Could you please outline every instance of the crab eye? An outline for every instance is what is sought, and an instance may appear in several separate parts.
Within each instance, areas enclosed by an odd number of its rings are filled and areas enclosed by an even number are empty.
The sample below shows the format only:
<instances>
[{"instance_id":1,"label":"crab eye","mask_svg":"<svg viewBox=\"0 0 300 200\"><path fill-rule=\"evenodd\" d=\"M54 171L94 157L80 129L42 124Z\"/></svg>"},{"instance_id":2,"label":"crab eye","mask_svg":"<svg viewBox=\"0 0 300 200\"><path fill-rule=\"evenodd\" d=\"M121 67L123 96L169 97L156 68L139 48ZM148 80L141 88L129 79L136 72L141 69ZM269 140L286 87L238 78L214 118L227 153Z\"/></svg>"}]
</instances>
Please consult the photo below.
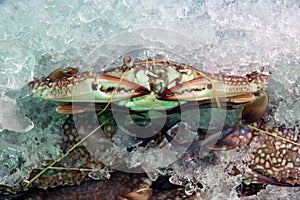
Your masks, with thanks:
<instances>
[{"instance_id":1,"label":"crab eye","mask_svg":"<svg viewBox=\"0 0 300 200\"><path fill-rule=\"evenodd\" d=\"M93 91L96 91L98 86L98 83L95 81L93 81L91 87Z\"/></svg>"},{"instance_id":2,"label":"crab eye","mask_svg":"<svg viewBox=\"0 0 300 200\"><path fill-rule=\"evenodd\" d=\"M212 84L208 83L210 84L207 84L207 89L212 89Z\"/></svg>"}]
</instances>

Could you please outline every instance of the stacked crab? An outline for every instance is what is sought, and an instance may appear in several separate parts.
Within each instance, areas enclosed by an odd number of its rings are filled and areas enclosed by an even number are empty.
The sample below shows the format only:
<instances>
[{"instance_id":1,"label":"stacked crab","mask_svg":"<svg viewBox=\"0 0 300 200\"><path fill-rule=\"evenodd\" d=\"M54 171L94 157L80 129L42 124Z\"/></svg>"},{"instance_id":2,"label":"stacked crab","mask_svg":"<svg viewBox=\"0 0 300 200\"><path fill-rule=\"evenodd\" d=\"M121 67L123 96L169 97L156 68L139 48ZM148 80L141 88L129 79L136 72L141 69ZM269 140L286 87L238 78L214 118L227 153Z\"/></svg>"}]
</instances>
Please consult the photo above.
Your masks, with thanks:
<instances>
[{"instance_id":1,"label":"stacked crab","mask_svg":"<svg viewBox=\"0 0 300 200\"><path fill-rule=\"evenodd\" d=\"M235 165L236 173L244 173L244 184L260 183L287 186L296 186L300 184L299 176L300 170L300 141L297 131L280 127L267 130L265 121L261 120L268 106L268 96L264 89L269 81L269 75L256 72L242 76L233 76L205 73L183 64L162 60L149 60L142 62L132 62L130 57L125 57L123 66L103 72L79 72L73 68L62 68L58 69L45 78L37 79L29 83L29 88L34 96L61 103L57 108L58 113L70 114L63 126L64 131L61 149L65 152L62 156L43 169L33 171L31 178L26 185L19 188L12 188L2 187L3 191L16 192L36 187L43 188L77 184L88 179L102 180L97 189L90 193L95 196L99 195L104 199L114 196L120 199L148 199L152 196L163 199L177 197L196 199L200 194L195 190L189 193L171 184L167 177L173 174L169 164L178 161L182 163L182 158L191 155L199 156L210 151L221 151L237 148L240 144L250 146L249 151L250 157L245 158L246 169L239 169ZM220 113L225 111L224 118L221 124L211 122L212 115L202 115L215 109ZM162 188L173 189L177 192L164 192L157 190ZM143 172L147 173L148 177L141 174L132 175L128 172ZM125 185L130 187L111 188L114 184ZM109 192L105 194L101 193L104 187ZM149 161L148 155L156 158ZM121 173L116 171L124 171L128 173ZM151 152L146 155L145 151Z\"/></svg>"}]
</instances>

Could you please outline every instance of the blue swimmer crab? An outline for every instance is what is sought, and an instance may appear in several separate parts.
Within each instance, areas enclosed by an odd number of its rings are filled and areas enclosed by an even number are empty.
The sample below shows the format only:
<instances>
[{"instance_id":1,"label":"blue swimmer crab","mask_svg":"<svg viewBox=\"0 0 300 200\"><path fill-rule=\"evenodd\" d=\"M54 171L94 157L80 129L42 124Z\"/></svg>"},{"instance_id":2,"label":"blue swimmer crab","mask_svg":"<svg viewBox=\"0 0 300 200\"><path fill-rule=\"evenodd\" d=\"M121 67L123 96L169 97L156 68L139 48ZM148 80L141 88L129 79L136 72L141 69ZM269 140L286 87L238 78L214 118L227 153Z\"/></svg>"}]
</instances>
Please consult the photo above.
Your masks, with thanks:
<instances>
[{"instance_id":1,"label":"blue swimmer crab","mask_svg":"<svg viewBox=\"0 0 300 200\"><path fill-rule=\"evenodd\" d=\"M255 72L242 76L230 76L222 74L217 74L203 73L196 69L186 65L164 60L157 60L132 63L130 57L124 57L124 66L98 73L92 71L79 73L75 68L60 68L51 73L48 77L35 80L29 83L29 88L34 96L47 100L51 100L59 102L64 102L67 104L57 107L57 112L65 114L77 114L97 110L104 111L110 103L114 105L114 107L127 108L132 112L140 114L145 122L147 118L144 113L152 109L158 110L158 119L160 109L166 110L167 114L179 112L177 107L186 106L188 111L188 105L195 102L200 108L211 107L216 107L224 109L241 109L240 117L243 123L249 123L254 122L261 118L267 108L268 98L267 93L263 90L267 85L269 81L269 76L261 73ZM232 144L228 144L226 148L232 148L239 141L239 137L232 137ZM228 129L223 136L231 135ZM93 106L88 106L92 103Z\"/></svg>"},{"instance_id":2,"label":"blue swimmer crab","mask_svg":"<svg viewBox=\"0 0 300 200\"><path fill-rule=\"evenodd\" d=\"M267 86L269 81L269 75L255 72L242 76L232 76L221 74L215 74L205 73L186 65L164 60L148 60L144 62L132 62L130 57L124 57L124 64L120 67L99 73L93 72L82 72L70 67L57 69L47 77L34 80L29 83L29 88L33 95L43 99L66 103L57 107L57 112L65 114L73 114L86 113L97 110L101 112L100 116L105 116L109 109L109 104L119 107L125 107L140 117L134 122L143 123L147 118L147 112L155 105L160 105L157 110L163 109L167 111L168 116L178 112L178 106L188 106L192 102L196 102L199 108L208 108L215 107L219 109L238 110L239 119L233 127L225 127L217 143L210 148L214 150L223 150L235 148L241 143L249 144L253 136L261 138L267 143L261 145L253 154L253 158L249 162L249 167L246 178L249 182L258 182L281 185L299 185L299 139L293 131L281 127L274 130L273 135L261 136L253 126L246 125L260 120L267 108L268 96L264 90ZM32 178L27 187L54 187L59 185L72 184L83 180L81 176L87 177L88 172L81 170L68 173L66 171L47 175L46 171L55 170L54 166L64 162L68 156L63 156L62 158L54 162L43 171ZM70 121L64 125L65 135L64 145L69 147L65 149L67 155L73 155L83 162L81 167L92 168L103 163L92 158L90 154L84 147L81 140L71 134L77 131L70 131ZM110 139L114 133L115 122L113 120L101 128ZM150 198L150 189L146 187L147 195L144 199ZM168 135L168 140L172 141L172 136ZM53 176L56 176L56 181L51 181ZM293 136L294 144L289 142ZM60 164L64 166L71 166L72 164ZM282 159L288 154L287 160ZM77 141L72 144L74 137ZM264 121L260 126L264 128ZM131 195L137 194L132 191ZM93 166L89 165L91 160ZM255 130L252 134L251 129Z\"/></svg>"}]
</instances>

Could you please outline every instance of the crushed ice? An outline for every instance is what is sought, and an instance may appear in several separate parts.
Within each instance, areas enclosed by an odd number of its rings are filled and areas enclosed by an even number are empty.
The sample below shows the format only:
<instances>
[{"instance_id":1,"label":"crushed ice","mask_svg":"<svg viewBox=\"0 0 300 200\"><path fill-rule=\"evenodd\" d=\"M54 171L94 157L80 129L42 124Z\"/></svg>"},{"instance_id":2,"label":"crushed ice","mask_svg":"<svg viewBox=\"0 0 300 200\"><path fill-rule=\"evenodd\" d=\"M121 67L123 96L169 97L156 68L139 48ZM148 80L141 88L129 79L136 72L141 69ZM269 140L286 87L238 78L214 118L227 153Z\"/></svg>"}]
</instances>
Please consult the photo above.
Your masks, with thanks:
<instances>
[{"instance_id":1,"label":"crushed ice","mask_svg":"<svg viewBox=\"0 0 300 200\"><path fill-rule=\"evenodd\" d=\"M58 67L65 66L77 67L83 70L97 67L101 69L114 65L116 59L125 55L137 56L146 50L158 52L169 59L187 63L209 72L223 72L229 74L243 74L260 69L265 65L267 70L272 72L271 81L268 90L270 97L270 107L272 111L270 120L273 125L284 124L290 127L294 127L300 124L300 77L299 73L300 55L300 22L299 1L263 0L248 1L244 0L238 1L232 0L188 1L181 3L177 1L149 2L138 0L110 1L102 2L95 0L76 1L68 0L62 2L50 1L38 1L32 0L31 3L20 1L0 1L0 39L0 102L1 106L0 117L0 127L5 148L1 150L1 155L11 152L12 156L22 155L25 159L21 169L8 178L5 171L1 171L1 183L14 184L16 180L26 177L33 166L37 166L58 155L59 151L56 147L59 137L59 128L64 118L55 114L50 104L35 100L25 98L29 93L25 85L34 77L45 76ZM231 194L221 181L223 176L221 168L216 167L213 171L206 170L202 176L206 176L208 182L215 178L214 183L210 183L210 188L215 188L210 196L226 198L220 194ZM284 199L288 193L300 196L298 189L270 187L260 194L262 200L264 196L273 195L279 195ZM12 144L21 146L23 141L32 147L18 148L14 151L8 150ZM6 162L6 156L0 158L2 163ZM11 90L15 92L15 96L10 95ZM14 158L11 162L21 162ZM22 132L22 136L15 133ZM42 151L36 153L37 148ZM166 32L169 37L164 37ZM41 142L46 140L45 145Z\"/></svg>"}]
</instances>

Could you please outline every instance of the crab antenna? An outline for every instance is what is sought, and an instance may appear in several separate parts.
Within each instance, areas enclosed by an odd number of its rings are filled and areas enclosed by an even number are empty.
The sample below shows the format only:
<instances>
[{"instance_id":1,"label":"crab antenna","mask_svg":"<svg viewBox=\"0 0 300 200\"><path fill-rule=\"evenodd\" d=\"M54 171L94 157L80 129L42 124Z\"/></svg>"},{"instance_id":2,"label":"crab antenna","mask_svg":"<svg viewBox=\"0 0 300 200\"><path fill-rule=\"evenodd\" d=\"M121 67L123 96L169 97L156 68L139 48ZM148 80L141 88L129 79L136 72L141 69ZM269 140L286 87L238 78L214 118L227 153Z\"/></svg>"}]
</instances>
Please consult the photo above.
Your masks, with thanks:
<instances>
[{"instance_id":1,"label":"crab antenna","mask_svg":"<svg viewBox=\"0 0 300 200\"><path fill-rule=\"evenodd\" d=\"M99 169L85 168L69 167L49 167L49 169L56 170L65 170L74 171L89 172L94 172L98 170ZM104 169L106 170L106 172L110 173L108 172L113 172L115 171L108 169Z\"/></svg>"}]
</instances>

